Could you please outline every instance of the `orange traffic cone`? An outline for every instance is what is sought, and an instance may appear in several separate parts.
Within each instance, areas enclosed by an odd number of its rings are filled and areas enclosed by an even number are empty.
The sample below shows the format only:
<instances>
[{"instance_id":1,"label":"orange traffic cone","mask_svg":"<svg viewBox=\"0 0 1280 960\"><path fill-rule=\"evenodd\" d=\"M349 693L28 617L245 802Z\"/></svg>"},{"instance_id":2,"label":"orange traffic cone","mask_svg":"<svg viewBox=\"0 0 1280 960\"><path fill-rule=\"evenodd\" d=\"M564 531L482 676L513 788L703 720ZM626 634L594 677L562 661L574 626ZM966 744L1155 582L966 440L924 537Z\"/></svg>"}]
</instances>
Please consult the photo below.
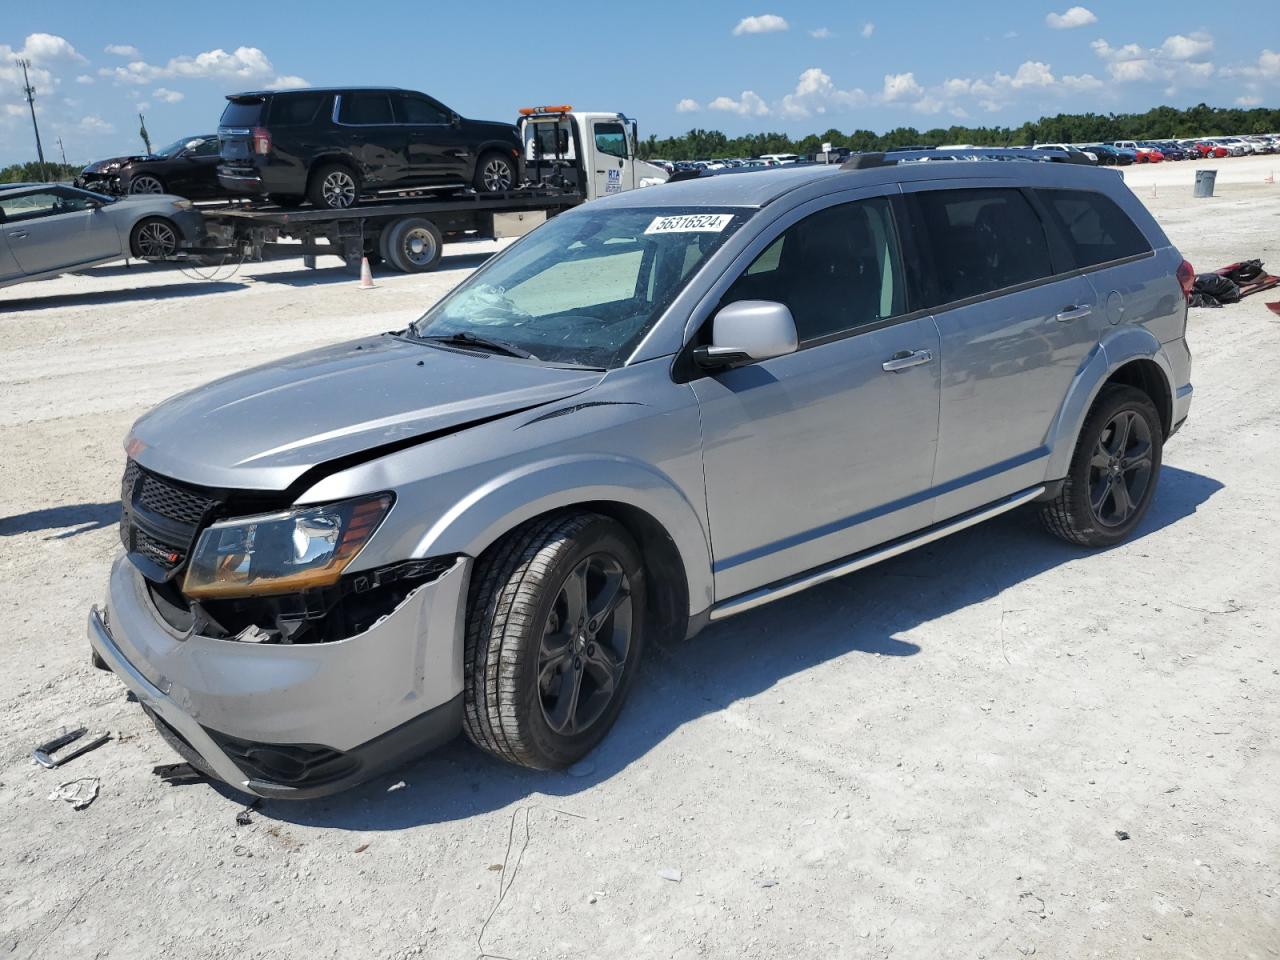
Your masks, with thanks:
<instances>
[{"instance_id":1,"label":"orange traffic cone","mask_svg":"<svg viewBox=\"0 0 1280 960\"><path fill-rule=\"evenodd\" d=\"M375 288L372 278L370 264L366 255L361 262L361 271L359 289L366 290Z\"/></svg>"},{"instance_id":2,"label":"orange traffic cone","mask_svg":"<svg viewBox=\"0 0 1280 960\"><path fill-rule=\"evenodd\" d=\"M1264 182L1270 184L1275 184L1275 178L1274 171L1271 171L1269 175L1264 179Z\"/></svg>"}]
</instances>

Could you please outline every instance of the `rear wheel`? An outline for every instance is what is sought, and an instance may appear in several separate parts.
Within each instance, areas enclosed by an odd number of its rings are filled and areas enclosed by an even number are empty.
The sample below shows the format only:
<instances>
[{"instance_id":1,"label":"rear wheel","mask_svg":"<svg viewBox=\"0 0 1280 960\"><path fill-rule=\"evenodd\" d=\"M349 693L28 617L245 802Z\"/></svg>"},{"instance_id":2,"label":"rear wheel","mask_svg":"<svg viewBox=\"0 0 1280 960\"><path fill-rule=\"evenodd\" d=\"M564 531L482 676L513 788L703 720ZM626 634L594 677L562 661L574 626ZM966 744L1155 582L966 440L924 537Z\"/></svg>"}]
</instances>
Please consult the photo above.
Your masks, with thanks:
<instances>
[{"instance_id":1,"label":"rear wheel","mask_svg":"<svg viewBox=\"0 0 1280 960\"><path fill-rule=\"evenodd\" d=\"M132 177L127 192L132 195L147 194L160 194L165 192L164 184L158 177L148 174Z\"/></svg>"},{"instance_id":2,"label":"rear wheel","mask_svg":"<svg viewBox=\"0 0 1280 960\"><path fill-rule=\"evenodd\" d=\"M317 168L311 176L308 189L308 197L315 206L328 209L345 209L355 204L359 194L359 184L358 179L351 169L339 164L325 164Z\"/></svg>"},{"instance_id":3,"label":"rear wheel","mask_svg":"<svg viewBox=\"0 0 1280 960\"><path fill-rule=\"evenodd\" d=\"M139 221L132 230L130 237L130 251L135 258L149 260L159 260L173 256L177 251L179 243L178 231L172 222L161 217L151 217Z\"/></svg>"},{"instance_id":4,"label":"rear wheel","mask_svg":"<svg viewBox=\"0 0 1280 960\"><path fill-rule=\"evenodd\" d=\"M1143 519L1156 489L1162 458L1163 433L1159 415L1149 396L1136 388L1117 385L1105 388L1095 402L1080 433L1065 482L1057 497L1041 506L1041 518L1048 530L1066 541L1088 547L1108 547L1125 539Z\"/></svg>"},{"instance_id":5,"label":"rear wheel","mask_svg":"<svg viewBox=\"0 0 1280 960\"><path fill-rule=\"evenodd\" d=\"M512 190L516 185L516 167L514 161L508 156L498 152L490 152L481 156L477 163L474 184L477 191L483 193L498 193Z\"/></svg>"},{"instance_id":6,"label":"rear wheel","mask_svg":"<svg viewBox=\"0 0 1280 960\"><path fill-rule=\"evenodd\" d=\"M443 240L439 230L431 221L420 217L407 217L393 223L383 231L380 241L380 251L387 262L395 269L408 273L425 272L433 269L439 264L443 250Z\"/></svg>"},{"instance_id":7,"label":"rear wheel","mask_svg":"<svg viewBox=\"0 0 1280 960\"><path fill-rule=\"evenodd\" d=\"M637 670L642 647L645 588L640 552L626 530L613 519L586 512L548 516L524 524L482 555L472 576L466 632L464 667L464 730L474 743L504 760L539 769L565 768L584 756L604 737L616 719Z\"/></svg>"}]
</instances>

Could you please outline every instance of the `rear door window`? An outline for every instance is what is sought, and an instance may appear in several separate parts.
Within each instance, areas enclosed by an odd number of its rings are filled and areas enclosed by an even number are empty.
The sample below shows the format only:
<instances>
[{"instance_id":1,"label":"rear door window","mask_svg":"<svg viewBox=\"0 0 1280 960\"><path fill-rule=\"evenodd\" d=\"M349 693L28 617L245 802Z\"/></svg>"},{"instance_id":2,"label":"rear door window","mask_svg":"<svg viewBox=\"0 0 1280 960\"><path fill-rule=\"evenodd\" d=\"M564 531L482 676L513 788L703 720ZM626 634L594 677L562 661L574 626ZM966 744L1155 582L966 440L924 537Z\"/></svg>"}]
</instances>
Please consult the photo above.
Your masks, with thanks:
<instances>
[{"instance_id":1,"label":"rear door window","mask_svg":"<svg viewBox=\"0 0 1280 960\"><path fill-rule=\"evenodd\" d=\"M265 98L256 97L252 98L230 100L223 112L220 123L224 126L241 127L250 127L258 125L263 109Z\"/></svg>"},{"instance_id":2,"label":"rear door window","mask_svg":"<svg viewBox=\"0 0 1280 960\"><path fill-rule=\"evenodd\" d=\"M1080 190L1046 190L1037 191L1038 196L1067 239L1077 267L1082 268L1149 253L1152 248L1140 229L1114 201L1100 193Z\"/></svg>"},{"instance_id":3,"label":"rear door window","mask_svg":"<svg viewBox=\"0 0 1280 960\"><path fill-rule=\"evenodd\" d=\"M318 110L325 99L324 94L314 93L279 95L274 98L270 113L270 122L272 126L298 126L310 124L315 118Z\"/></svg>"},{"instance_id":4,"label":"rear door window","mask_svg":"<svg viewBox=\"0 0 1280 960\"><path fill-rule=\"evenodd\" d=\"M389 124L394 122L390 96L384 93L356 93L342 95L338 122L351 125L368 125Z\"/></svg>"},{"instance_id":5,"label":"rear door window","mask_svg":"<svg viewBox=\"0 0 1280 960\"><path fill-rule=\"evenodd\" d=\"M1031 204L1019 190L1011 188L980 188L921 192L908 195L919 241L931 255L932 263L926 296L929 307L984 295L994 291L1050 277L1054 271L1044 227Z\"/></svg>"}]
</instances>

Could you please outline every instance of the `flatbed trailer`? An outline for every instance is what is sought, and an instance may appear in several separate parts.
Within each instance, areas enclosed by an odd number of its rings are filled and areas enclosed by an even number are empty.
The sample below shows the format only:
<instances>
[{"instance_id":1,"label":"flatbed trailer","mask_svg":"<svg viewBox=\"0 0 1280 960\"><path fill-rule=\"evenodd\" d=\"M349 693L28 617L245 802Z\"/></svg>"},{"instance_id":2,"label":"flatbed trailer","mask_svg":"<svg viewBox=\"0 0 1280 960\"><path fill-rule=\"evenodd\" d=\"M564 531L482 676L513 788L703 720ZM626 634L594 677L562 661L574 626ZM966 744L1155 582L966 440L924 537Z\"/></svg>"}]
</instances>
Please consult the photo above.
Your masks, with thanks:
<instances>
[{"instance_id":1,"label":"flatbed trailer","mask_svg":"<svg viewBox=\"0 0 1280 960\"><path fill-rule=\"evenodd\" d=\"M580 192L541 185L498 194L464 193L442 197L380 200L340 209L261 207L238 204L199 207L205 219L207 243L186 252L211 258L256 260L303 256L312 267L316 255L340 256L350 268L358 269L363 256L404 272L427 272L439 265L445 242L520 237L553 216L585 201L586 196Z\"/></svg>"}]
</instances>

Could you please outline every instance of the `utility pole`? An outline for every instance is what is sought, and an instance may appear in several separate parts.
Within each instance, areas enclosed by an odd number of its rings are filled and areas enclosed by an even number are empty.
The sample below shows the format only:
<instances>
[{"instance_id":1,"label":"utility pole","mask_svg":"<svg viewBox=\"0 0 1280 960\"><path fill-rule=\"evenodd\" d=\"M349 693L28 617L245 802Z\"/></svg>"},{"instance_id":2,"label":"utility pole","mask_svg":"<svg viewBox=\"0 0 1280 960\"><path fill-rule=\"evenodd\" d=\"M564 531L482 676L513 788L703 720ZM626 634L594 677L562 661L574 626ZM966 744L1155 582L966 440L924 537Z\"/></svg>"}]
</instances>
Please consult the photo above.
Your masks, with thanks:
<instances>
[{"instance_id":1,"label":"utility pole","mask_svg":"<svg viewBox=\"0 0 1280 960\"><path fill-rule=\"evenodd\" d=\"M64 167L67 165L64 146L61 137L57 137L57 143L60 151L61 161Z\"/></svg>"},{"instance_id":2,"label":"utility pole","mask_svg":"<svg viewBox=\"0 0 1280 960\"><path fill-rule=\"evenodd\" d=\"M22 68L24 79L24 91L29 105L36 143L41 177L45 175L45 163L34 105L34 99L35 91L29 81L28 75L29 61L21 58L16 61Z\"/></svg>"}]
</instances>

